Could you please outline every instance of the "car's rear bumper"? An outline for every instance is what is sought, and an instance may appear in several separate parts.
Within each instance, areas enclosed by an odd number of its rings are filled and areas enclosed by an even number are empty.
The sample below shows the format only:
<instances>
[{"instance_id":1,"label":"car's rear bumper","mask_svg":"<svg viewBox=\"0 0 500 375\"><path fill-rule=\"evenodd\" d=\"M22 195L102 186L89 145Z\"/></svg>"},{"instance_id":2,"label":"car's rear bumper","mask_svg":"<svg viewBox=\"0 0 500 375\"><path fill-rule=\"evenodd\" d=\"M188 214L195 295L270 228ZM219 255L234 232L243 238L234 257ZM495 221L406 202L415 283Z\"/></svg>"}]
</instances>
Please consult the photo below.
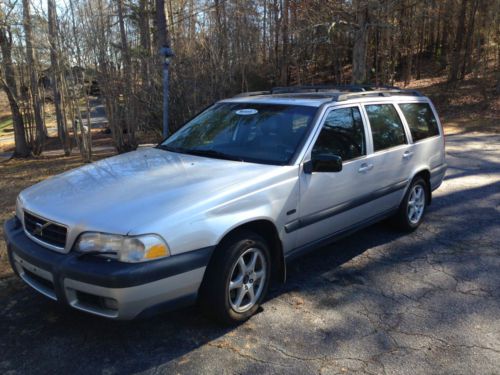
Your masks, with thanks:
<instances>
[{"instance_id":1,"label":"car's rear bumper","mask_svg":"<svg viewBox=\"0 0 500 375\"><path fill-rule=\"evenodd\" d=\"M430 174L430 178L431 190L433 191L440 187L445 176L448 165L445 163L442 164L432 169Z\"/></svg>"},{"instance_id":2,"label":"car's rear bumper","mask_svg":"<svg viewBox=\"0 0 500 375\"><path fill-rule=\"evenodd\" d=\"M141 314L146 314L159 308L173 308L194 302L213 248L205 248L146 263L124 263L112 260L90 256L82 257L75 253L61 254L50 250L30 240L24 232L21 223L14 218L4 223L4 233L7 244L10 263L17 274L29 285L47 297L81 310L97 315L115 319L131 319Z\"/></svg>"}]
</instances>

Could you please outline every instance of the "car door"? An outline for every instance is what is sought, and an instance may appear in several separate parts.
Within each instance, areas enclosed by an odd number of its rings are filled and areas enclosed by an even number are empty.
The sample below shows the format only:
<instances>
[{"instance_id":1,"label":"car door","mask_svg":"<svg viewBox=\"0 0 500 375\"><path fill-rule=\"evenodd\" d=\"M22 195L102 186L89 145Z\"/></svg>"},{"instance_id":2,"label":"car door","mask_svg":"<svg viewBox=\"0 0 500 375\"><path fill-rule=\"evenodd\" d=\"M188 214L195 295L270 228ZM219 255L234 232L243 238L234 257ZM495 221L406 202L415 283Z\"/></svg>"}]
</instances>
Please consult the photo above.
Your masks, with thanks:
<instances>
[{"instance_id":1,"label":"car door","mask_svg":"<svg viewBox=\"0 0 500 375\"><path fill-rule=\"evenodd\" d=\"M370 159L371 143L367 126L363 120L362 109L356 105L350 106L336 107L328 111L325 115L319 134L306 154L304 166L310 163L311 155L328 154L341 156L343 161L342 170L338 172L313 172L301 171L300 180L299 218L286 226L287 232L296 231L296 243L298 248L339 232L361 221L370 213L365 210L365 200L373 190L373 182L372 171L374 166Z\"/></svg>"},{"instance_id":2,"label":"car door","mask_svg":"<svg viewBox=\"0 0 500 375\"><path fill-rule=\"evenodd\" d=\"M391 103L370 103L363 106L369 125L372 137L373 153L371 159L374 166L372 173L372 178L378 183L377 188L373 195L374 201L378 211L385 211L397 208L402 199L412 171L414 156L414 145L410 144L408 132L402 121L401 115L397 107Z\"/></svg>"}]
</instances>

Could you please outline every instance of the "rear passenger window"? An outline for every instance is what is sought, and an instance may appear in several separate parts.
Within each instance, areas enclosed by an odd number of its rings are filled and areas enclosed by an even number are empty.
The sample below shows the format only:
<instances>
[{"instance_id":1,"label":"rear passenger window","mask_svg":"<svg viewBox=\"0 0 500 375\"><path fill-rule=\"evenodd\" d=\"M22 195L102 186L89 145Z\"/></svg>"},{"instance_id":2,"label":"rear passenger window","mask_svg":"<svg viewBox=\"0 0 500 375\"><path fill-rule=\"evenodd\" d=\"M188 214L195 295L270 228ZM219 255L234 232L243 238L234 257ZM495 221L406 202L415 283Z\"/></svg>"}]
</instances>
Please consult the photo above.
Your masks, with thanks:
<instances>
[{"instance_id":1,"label":"rear passenger window","mask_svg":"<svg viewBox=\"0 0 500 375\"><path fill-rule=\"evenodd\" d=\"M366 154L365 145L365 135L360 110L357 107L343 108L333 110L328 114L320 134L312 151L315 155L324 153L337 155L341 157L344 161L356 158Z\"/></svg>"},{"instance_id":2,"label":"rear passenger window","mask_svg":"<svg viewBox=\"0 0 500 375\"><path fill-rule=\"evenodd\" d=\"M404 128L400 118L396 110L392 104L379 104L375 105L366 105L365 107L370 123L373 138L374 150L375 152L407 143Z\"/></svg>"},{"instance_id":3,"label":"rear passenger window","mask_svg":"<svg viewBox=\"0 0 500 375\"><path fill-rule=\"evenodd\" d=\"M414 142L433 136L439 135L438 125L435 117L429 104L425 103L410 103L406 104L400 104L400 107L408 123L411 133Z\"/></svg>"}]
</instances>

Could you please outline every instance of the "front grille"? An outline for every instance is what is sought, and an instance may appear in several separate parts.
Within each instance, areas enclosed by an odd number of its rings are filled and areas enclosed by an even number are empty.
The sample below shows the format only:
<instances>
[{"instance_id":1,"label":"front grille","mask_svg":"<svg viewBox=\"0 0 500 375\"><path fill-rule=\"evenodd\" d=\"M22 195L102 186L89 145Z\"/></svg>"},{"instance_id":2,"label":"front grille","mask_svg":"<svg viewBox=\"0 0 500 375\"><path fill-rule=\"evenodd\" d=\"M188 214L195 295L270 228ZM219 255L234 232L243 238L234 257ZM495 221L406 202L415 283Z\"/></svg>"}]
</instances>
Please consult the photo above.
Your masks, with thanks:
<instances>
[{"instance_id":1,"label":"front grille","mask_svg":"<svg viewBox=\"0 0 500 375\"><path fill-rule=\"evenodd\" d=\"M24 214L24 223L26 231L32 236L37 239L47 244L61 248L64 248L66 242L67 228L61 225L54 223L50 221L33 215L25 211Z\"/></svg>"}]
</instances>

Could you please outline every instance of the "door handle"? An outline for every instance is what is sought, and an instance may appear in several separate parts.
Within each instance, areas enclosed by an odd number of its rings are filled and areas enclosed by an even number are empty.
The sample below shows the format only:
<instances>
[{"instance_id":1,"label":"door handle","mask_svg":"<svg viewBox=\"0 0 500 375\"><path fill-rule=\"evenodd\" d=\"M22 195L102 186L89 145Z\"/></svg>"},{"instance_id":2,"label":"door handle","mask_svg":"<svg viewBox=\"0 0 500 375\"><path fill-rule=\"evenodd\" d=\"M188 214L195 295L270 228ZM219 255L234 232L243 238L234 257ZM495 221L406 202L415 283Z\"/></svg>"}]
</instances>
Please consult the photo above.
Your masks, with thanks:
<instances>
[{"instance_id":1,"label":"door handle","mask_svg":"<svg viewBox=\"0 0 500 375\"><path fill-rule=\"evenodd\" d=\"M403 154L403 159L408 159L412 157L414 153L413 151L405 151Z\"/></svg>"},{"instance_id":2,"label":"door handle","mask_svg":"<svg viewBox=\"0 0 500 375\"><path fill-rule=\"evenodd\" d=\"M363 173L368 171L372 169L373 169L373 164L369 164L363 163L358 170L359 173Z\"/></svg>"}]
</instances>

